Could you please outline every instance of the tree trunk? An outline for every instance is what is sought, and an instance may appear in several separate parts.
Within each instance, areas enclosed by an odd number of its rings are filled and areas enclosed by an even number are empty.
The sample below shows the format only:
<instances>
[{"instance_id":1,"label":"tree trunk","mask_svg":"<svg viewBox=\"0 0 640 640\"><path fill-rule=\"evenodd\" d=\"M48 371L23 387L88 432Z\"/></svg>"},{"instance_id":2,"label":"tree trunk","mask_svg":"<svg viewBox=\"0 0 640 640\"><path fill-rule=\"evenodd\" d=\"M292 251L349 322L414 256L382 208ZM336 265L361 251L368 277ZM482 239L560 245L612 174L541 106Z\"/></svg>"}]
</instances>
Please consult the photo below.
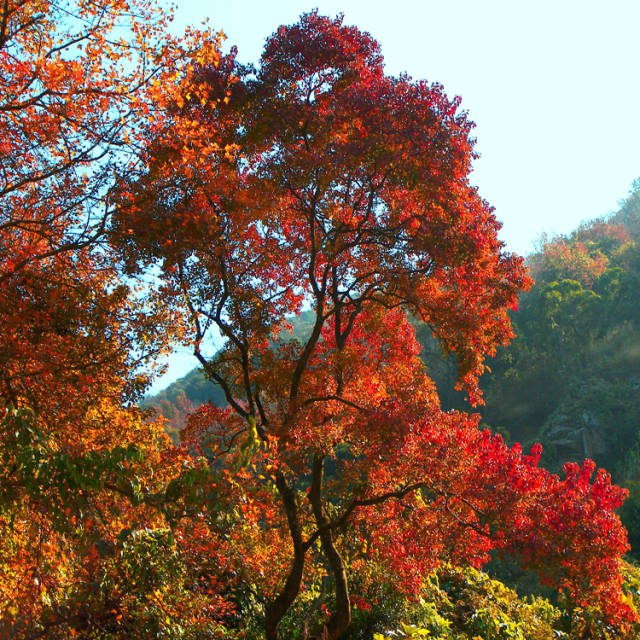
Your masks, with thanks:
<instances>
[{"instance_id":1,"label":"tree trunk","mask_svg":"<svg viewBox=\"0 0 640 640\"><path fill-rule=\"evenodd\" d=\"M348 580L343 560L335 546L331 532L326 526L328 521L324 514L322 507L322 489L324 474L324 456L314 455L313 467L312 486L309 494L316 523L320 531L321 544L335 583L335 609L327 625L328 640L337 640L342 633L347 629L351 622L351 611L349 595Z\"/></svg>"},{"instance_id":2,"label":"tree trunk","mask_svg":"<svg viewBox=\"0 0 640 640\"><path fill-rule=\"evenodd\" d=\"M286 514L293 545L294 557L284 587L277 597L266 606L265 635L266 640L278 640L278 626L281 620L295 600L299 592L303 574L306 551L303 541L294 491L289 487L283 474L279 472L276 477L276 485L280 493Z\"/></svg>"}]
</instances>

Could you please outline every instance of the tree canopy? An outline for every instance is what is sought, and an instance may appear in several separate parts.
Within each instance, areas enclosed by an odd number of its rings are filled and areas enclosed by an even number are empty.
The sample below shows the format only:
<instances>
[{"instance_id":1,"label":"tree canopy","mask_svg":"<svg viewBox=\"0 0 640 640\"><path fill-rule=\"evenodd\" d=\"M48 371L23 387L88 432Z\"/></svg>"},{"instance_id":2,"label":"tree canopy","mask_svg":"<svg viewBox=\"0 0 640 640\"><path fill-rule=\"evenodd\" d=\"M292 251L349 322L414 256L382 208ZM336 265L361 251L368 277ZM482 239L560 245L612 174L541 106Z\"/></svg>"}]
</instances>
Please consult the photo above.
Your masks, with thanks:
<instances>
[{"instance_id":1,"label":"tree canopy","mask_svg":"<svg viewBox=\"0 0 640 640\"><path fill-rule=\"evenodd\" d=\"M338 639L351 622L350 583L365 570L358 558L373 558L395 576L398 588L415 594L423 576L445 559L481 565L491 548L517 549L533 567L548 563L547 577L581 597L602 598L613 616L628 616L615 574L627 540L614 512L625 495L600 471L592 485L593 465L567 467L564 481L537 468L538 448L529 457L477 428L477 418L441 411L433 384L418 357L419 347L406 316L410 312L428 325L444 350L457 356L460 382L474 403L480 400L478 381L486 359L512 336L508 313L529 283L522 260L505 252L497 236L499 223L467 179L474 154L471 123L439 86L385 75L378 44L367 34L312 12L269 38L258 69L238 65L234 51L216 67L196 70L199 94L222 102L214 114L207 99L186 96L177 103L171 126L153 129L146 152L148 173L125 187L113 232L131 270L159 267L165 298L183 311L192 331L191 344L207 376L225 391L226 408L202 407L183 434L186 442L212 461L218 490L226 486L223 512L241 510L243 549L253 548L268 535L269 565L243 553L243 570L255 577L265 609L265 637L278 638L278 627L302 591L326 576L335 595L325 633ZM305 308L313 311L312 329L303 342L276 338L288 316ZM200 348L212 327L227 339L218 355L209 358Z\"/></svg>"},{"instance_id":2,"label":"tree canopy","mask_svg":"<svg viewBox=\"0 0 640 640\"><path fill-rule=\"evenodd\" d=\"M378 45L369 34L313 11L273 34L256 69L218 51L219 37L207 29L174 39L166 30L170 15L149 3L8 1L0 11L0 67L6 71L0 105L2 246L16 248L0 258L1 368L0 593L9 604L0 615L0 632L15 637L153 638L302 637L345 638L357 611L365 611L383 586L411 601L427 593L434 574L485 564L493 551L515 554L576 605L593 605L603 625L628 630L638 617L622 586L626 533L615 512L626 496L594 462L566 464L562 479L539 467L539 444L527 454L478 426L479 416L443 410L409 318L419 319L457 364L457 385L474 405L483 401L479 383L489 358L514 337L509 314L531 283L522 259L507 252L498 238L499 222L468 179L474 152L473 123L439 85L386 74ZM223 406L203 405L190 415L179 446L169 441L160 422L134 405L148 378L139 369L176 339L191 346L206 375L224 394ZM306 310L310 329L298 340L288 334L290 317ZM206 346L213 331L225 338L222 350L212 355ZM561 285L560 295L582 299L574 285Z\"/></svg>"}]
</instances>

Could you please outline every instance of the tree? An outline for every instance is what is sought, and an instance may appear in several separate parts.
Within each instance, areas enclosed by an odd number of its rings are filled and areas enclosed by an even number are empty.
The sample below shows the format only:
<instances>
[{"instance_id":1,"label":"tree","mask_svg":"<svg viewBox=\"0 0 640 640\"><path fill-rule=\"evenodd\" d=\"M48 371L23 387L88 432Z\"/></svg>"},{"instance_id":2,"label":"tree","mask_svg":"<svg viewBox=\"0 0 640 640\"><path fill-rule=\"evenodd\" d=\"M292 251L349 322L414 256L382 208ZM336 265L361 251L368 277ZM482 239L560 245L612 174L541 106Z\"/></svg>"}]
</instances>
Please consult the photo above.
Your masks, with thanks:
<instances>
[{"instance_id":1,"label":"tree","mask_svg":"<svg viewBox=\"0 0 640 640\"><path fill-rule=\"evenodd\" d=\"M105 227L113 208L112 188L118 176L135 174L137 151L147 118L161 119L165 107L157 88L182 74L185 67L196 59L212 64L218 60L219 36L208 30L177 38L167 34L172 13L151 0L105 2L6 0L0 9L0 328L3 351L0 366L0 391L4 403L38 405L53 390L52 377L62 389L70 373L73 387L83 389L87 378L130 375L134 361L148 361L160 344L152 340L134 356L137 337L154 335L140 310L139 293L132 304L130 287L120 282L114 259L104 241ZM35 398L35 387L47 388ZM60 407L62 394L54 393Z\"/></svg>"},{"instance_id":2,"label":"tree","mask_svg":"<svg viewBox=\"0 0 640 640\"><path fill-rule=\"evenodd\" d=\"M372 564L385 567L401 590L416 594L427 571L445 561L480 565L494 548L518 550L530 566L544 567L547 578L581 598L597 598L614 621L633 616L620 591L620 555L626 548L625 533L613 511L625 496L601 470L592 483L593 465L569 466L564 481L537 468L538 448L529 457L477 428L477 417L440 410L434 387L418 357L419 347L405 314L411 313L429 325L445 352L457 354L460 384L476 404L481 398L478 382L486 358L512 337L508 312L529 282L521 259L505 252L497 234L500 225L468 180L473 154L472 123L440 86L385 75L379 45L367 34L312 12L269 38L258 70L237 64L234 51L217 65L194 68L193 90L174 100L173 118L148 131L147 175L123 183L112 232L132 271L158 266L166 302L182 310L192 329L191 345L207 376L224 390L227 408L202 407L186 430L185 441L209 460L210 478L202 502L200 543L228 550L227 574L256 594L263 607L265 636L273 640L302 593L322 583L334 596L325 619L310 605L308 624L324 624L326 637L336 640L350 624L354 580L365 594ZM308 308L314 313L310 334L301 342L282 336L289 316ZM204 345L213 329L227 340L218 355L209 356Z\"/></svg>"},{"instance_id":3,"label":"tree","mask_svg":"<svg viewBox=\"0 0 640 640\"><path fill-rule=\"evenodd\" d=\"M140 490L157 493L183 467L166 463L172 451L158 423L147 423L140 411L131 405L148 383L148 364L166 347L174 329L158 301L146 298L131 278L124 282L118 272L117 261L105 240L106 225L113 209L113 187L123 173L133 176L138 168L136 157L147 118L161 119L166 107L158 88L176 81L196 59L211 65L217 62L219 37L209 30L193 31L181 39L168 33L171 12L149 0L82 1L7 0L0 3L0 455L0 536L2 540L0 580L0 636L67 637L76 624L88 626L97 617L79 615L71 604L84 602L75 590L78 584L91 584L109 559L97 552L96 544L116 545L119 532L137 522L141 526L167 526L164 516L141 504Z\"/></svg>"},{"instance_id":4,"label":"tree","mask_svg":"<svg viewBox=\"0 0 640 640\"><path fill-rule=\"evenodd\" d=\"M74 0L62 3L37 0L6 0L0 10L0 203L0 224L3 260L0 273L3 282L27 264L95 243L101 236L111 208L110 190L115 175L134 169L136 145L140 142L140 129L147 117L158 117L163 103L151 97L168 77L175 77L188 62L199 56L212 64L217 58L218 36L209 31L192 32L193 39L171 37L166 29L172 18L171 12L148 0L87 3Z\"/></svg>"}]
</instances>

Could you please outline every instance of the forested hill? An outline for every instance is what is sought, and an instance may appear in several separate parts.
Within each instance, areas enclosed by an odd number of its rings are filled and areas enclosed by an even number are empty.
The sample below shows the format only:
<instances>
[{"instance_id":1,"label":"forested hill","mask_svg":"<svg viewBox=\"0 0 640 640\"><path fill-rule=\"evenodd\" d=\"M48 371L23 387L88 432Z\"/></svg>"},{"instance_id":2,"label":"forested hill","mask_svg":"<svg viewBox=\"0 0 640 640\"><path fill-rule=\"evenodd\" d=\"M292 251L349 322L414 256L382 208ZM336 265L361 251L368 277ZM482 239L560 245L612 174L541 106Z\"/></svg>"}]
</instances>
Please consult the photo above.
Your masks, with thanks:
<instances>
[{"instance_id":1,"label":"forested hill","mask_svg":"<svg viewBox=\"0 0 640 640\"><path fill-rule=\"evenodd\" d=\"M528 257L528 264L536 284L521 298L519 311L513 315L517 338L490 364L493 370L484 383L486 402L483 412L485 422L503 433L509 440L527 443L539 440L543 445L543 464L557 471L565 461L591 458L612 473L615 481L630 488L631 495L623 509L623 520L629 530L632 545L636 554L640 549L640 185L637 180L634 190L615 215L583 224L569 236L546 239L538 252Z\"/></svg>"},{"instance_id":2,"label":"forested hill","mask_svg":"<svg viewBox=\"0 0 640 640\"><path fill-rule=\"evenodd\" d=\"M520 300L520 309L513 317L517 337L491 364L493 371L485 382L487 404L483 413L487 423L506 432L510 440L529 441L539 438L545 446L546 464L556 465L568 459L592 458L612 472L617 481L640 478L638 458L638 439L640 433L640 193L637 189L614 216L584 224L570 235L546 240L538 253L529 256L528 264L536 283Z\"/></svg>"},{"instance_id":3,"label":"forested hill","mask_svg":"<svg viewBox=\"0 0 640 640\"><path fill-rule=\"evenodd\" d=\"M615 215L585 223L569 235L543 239L539 250L526 259L536 284L521 297L519 310L512 315L517 337L490 364L492 370L483 380L486 404L481 410L484 422L512 442L543 442L543 463L557 471L565 461L592 458L632 491L623 514L635 548L640 550L640 182L634 190ZM147 402L159 408L170 421L173 430L179 429L189 409L206 401L223 402L221 391L197 370L193 371ZM471 409L454 390L455 362L443 357L428 328L416 326L423 349L423 358L437 383L443 406ZM309 313L296 320L294 335L301 337L308 331Z\"/></svg>"}]
</instances>

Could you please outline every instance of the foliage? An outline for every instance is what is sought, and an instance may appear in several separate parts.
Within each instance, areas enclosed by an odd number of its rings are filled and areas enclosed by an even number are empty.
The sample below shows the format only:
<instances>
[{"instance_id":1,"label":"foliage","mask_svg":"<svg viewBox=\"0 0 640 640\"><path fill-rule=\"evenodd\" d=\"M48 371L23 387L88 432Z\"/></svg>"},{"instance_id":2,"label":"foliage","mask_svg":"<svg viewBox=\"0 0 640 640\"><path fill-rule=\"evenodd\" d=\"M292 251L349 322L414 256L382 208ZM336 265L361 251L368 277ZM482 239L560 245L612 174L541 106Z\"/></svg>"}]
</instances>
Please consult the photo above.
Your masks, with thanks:
<instances>
[{"instance_id":1,"label":"foliage","mask_svg":"<svg viewBox=\"0 0 640 640\"><path fill-rule=\"evenodd\" d=\"M475 155L471 121L438 85L385 75L379 46L368 34L312 12L269 38L258 69L237 63L235 50L221 57L218 36L206 28L174 38L167 30L171 14L147 0L105 2L8 0L0 8L0 290L0 597L0 635L18 638L165 638L338 637L359 633L376 599L395 594L369 621L381 633L404 612L413 616L404 634L447 633L457 624L463 633L517 634L533 614L552 624L553 608L540 602L520 606L511 593L464 567L483 565L494 550L514 554L567 597L566 622L624 631L638 616L624 588L621 557L627 548L626 534L616 514L626 494L591 462L565 465L562 478L539 468L540 446L525 454L479 426L479 416L442 408L411 321L428 327L432 342L456 362L456 389L477 405L486 360L513 337L509 313L530 284L522 259L507 253L497 236L499 223L467 179ZM630 286L623 266L637 260L632 243L611 272L605 258L618 240L594 249L586 230L577 251L560 247L545 268L556 274L578 260L591 274L583 283L563 278L543 291L543 312L531 321L555 347L593 336L586 325L545 334L549 316L595 314L600 300L614 296L632 324L636 310L623 302ZM151 413L136 406L156 356L175 340L188 344L225 401L174 414L175 425L186 420L181 444L172 443ZM204 352L215 329L225 343L215 356ZM463 617L450 617L453 596ZM507 602L493 606L491 592Z\"/></svg>"},{"instance_id":2,"label":"foliage","mask_svg":"<svg viewBox=\"0 0 640 640\"><path fill-rule=\"evenodd\" d=\"M445 565L431 576L424 594L416 605L405 611L405 621L397 622L395 626L373 634L374 640L391 640L397 638L431 638L435 640L549 640L561 638L572 640L587 638L607 640L636 638L639 630L637 623L623 629L611 627L597 606L588 605L580 608L566 596L555 606L540 597L519 598L514 591L472 568L461 569ZM625 590L638 603L638 569L631 565L624 565Z\"/></svg>"},{"instance_id":3,"label":"foliage","mask_svg":"<svg viewBox=\"0 0 640 640\"><path fill-rule=\"evenodd\" d=\"M147 118L159 119L166 108L158 88L181 73L195 57L212 64L218 59L217 35L204 30L181 39L168 35L171 14L154 2L7 0L0 8L0 453L3 466L0 476L0 637L68 637L81 628L99 635L103 611L87 610L105 561L98 549L110 547L120 532L135 523L143 527L166 526L163 489L193 464L169 445L160 427L132 405L147 385L155 356L166 350L179 329L157 296L144 296L141 285L121 277L116 258L104 239L114 204L112 188L122 174L133 175L139 166L136 150L145 134ZM120 597L116 590L109 597L111 603Z\"/></svg>"},{"instance_id":4,"label":"foliage","mask_svg":"<svg viewBox=\"0 0 640 640\"><path fill-rule=\"evenodd\" d=\"M181 40L167 35L171 14L149 0L104 2L7 0L0 10L0 322L0 392L5 402L30 407L42 415L67 410L71 422L102 397L123 394L125 400L139 395L146 382L132 373L166 347L168 320L157 300L141 305L140 294L118 276L115 260L103 241L107 222L113 210L112 188L119 175L136 173L137 148L144 136L146 118L160 118L164 108L157 89L198 56L211 63L217 59L216 35L203 32Z\"/></svg>"},{"instance_id":5,"label":"foliage","mask_svg":"<svg viewBox=\"0 0 640 640\"><path fill-rule=\"evenodd\" d=\"M197 68L193 82L199 92L176 98L171 121L152 128L145 154L147 174L123 183L112 238L132 274L153 266L160 274L162 293L191 327L191 345L207 376L224 391L225 406L202 405L181 434L190 450L208 459L212 494L202 493L202 534L211 548L223 549L227 560L221 571L238 577L238 586L252 584L268 640L294 633L288 623L295 610L323 585L333 598L309 609L307 629L337 640L351 624L353 588L369 589L372 565L393 578L394 589L409 596L419 593L426 575L446 560L458 565L482 565L494 548L512 551L579 601L594 600L616 625L636 616L621 592L620 555L627 549L625 533L614 512L626 495L590 462L566 466L563 480L537 467L539 447L527 455L478 427L478 417L440 409L434 385L418 356L420 348L406 313L426 323L445 353L455 354L459 386L477 404L484 360L512 337L508 313L529 283L520 259L505 252L497 237L498 222L467 179L474 153L470 122L439 86L385 75L378 46L369 35L313 12L270 37L258 69L240 66L233 51L215 67ZM309 308L309 331L291 340L281 330L289 317ZM226 341L213 358L201 350L214 328Z\"/></svg>"},{"instance_id":6,"label":"foliage","mask_svg":"<svg viewBox=\"0 0 640 640\"><path fill-rule=\"evenodd\" d=\"M559 636L554 632L558 629L561 612L544 599L534 598L527 600L518 598L517 594L500 583L472 568L459 569L445 565L430 578L426 591L411 613L411 623L403 622L395 629L389 629L373 635L374 640L390 640L394 638L431 638L441 640L550 640Z\"/></svg>"}]
</instances>

